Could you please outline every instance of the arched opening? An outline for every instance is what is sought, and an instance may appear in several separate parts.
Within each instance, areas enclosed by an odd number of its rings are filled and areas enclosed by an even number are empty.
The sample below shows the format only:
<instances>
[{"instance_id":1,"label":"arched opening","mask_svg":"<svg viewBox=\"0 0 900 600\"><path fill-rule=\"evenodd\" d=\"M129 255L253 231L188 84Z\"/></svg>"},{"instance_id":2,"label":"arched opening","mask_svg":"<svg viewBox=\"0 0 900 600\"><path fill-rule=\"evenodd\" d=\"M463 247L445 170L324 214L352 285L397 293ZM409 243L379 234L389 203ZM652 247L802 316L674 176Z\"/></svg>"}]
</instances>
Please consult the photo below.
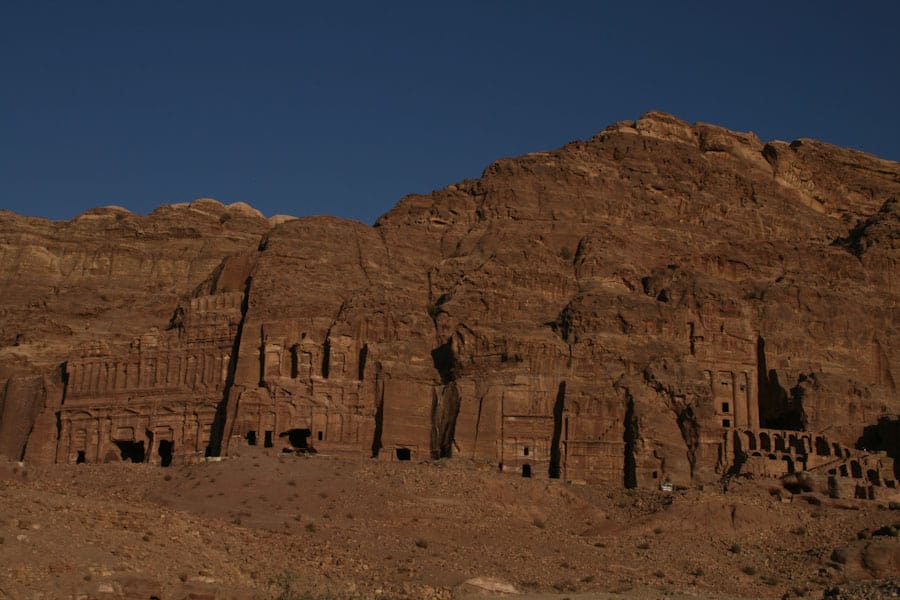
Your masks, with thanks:
<instances>
[{"instance_id":1,"label":"arched opening","mask_svg":"<svg viewBox=\"0 0 900 600\"><path fill-rule=\"evenodd\" d=\"M775 451L782 452L788 451L787 450L783 436L777 434L773 436L774 440Z\"/></svg>"},{"instance_id":2,"label":"arched opening","mask_svg":"<svg viewBox=\"0 0 900 600\"><path fill-rule=\"evenodd\" d=\"M522 466L522 476L526 478L531 478L532 474L531 465L527 464L526 464Z\"/></svg>"},{"instance_id":3,"label":"arched opening","mask_svg":"<svg viewBox=\"0 0 900 600\"><path fill-rule=\"evenodd\" d=\"M140 463L145 461L145 450L143 441L138 442L128 441L115 441L115 445L119 448L122 461L130 461L134 463Z\"/></svg>"},{"instance_id":4,"label":"arched opening","mask_svg":"<svg viewBox=\"0 0 900 600\"><path fill-rule=\"evenodd\" d=\"M794 462L789 456L785 456L781 458L786 464L786 470L787 474L793 474L795 471Z\"/></svg>"},{"instance_id":5,"label":"arched opening","mask_svg":"<svg viewBox=\"0 0 900 600\"><path fill-rule=\"evenodd\" d=\"M757 449L756 439L754 433L750 431L745 431L744 434L746 436L747 450L749 451L753 451Z\"/></svg>"},{"instance_id":6,"label":"arched opening","mask_svg":"<svg viewBox=\"0 0 900 600\"><path fill-rule=\"evenodd\" d=\"M878 471L874 469L869 469L866 473L868 481L874 485L879 486L881 485L880 477Z\"/></svg>"},{"instance_id":7,"label":"arched opening","mask_svg":"<svg viewBox=\"0 0 900 600\"><path fill-rule=\"evenodd\" d=\"M771 451L771 445L770 438L768 434L764 432L759 434L760 444L760 448L765 451Z\"/></svg>"},{"instance_id":8,"label":"arched opening","mask_svg":"<svg viewBox=\"0 0 900 600\"><path fill-rule=\"evenodd\" d=\"M172 461L174 448L174 442L169 440L159 440L158 453L160 457L160 464L162 467L166 467L170 466Z\"/></svg>"}]
</instances>

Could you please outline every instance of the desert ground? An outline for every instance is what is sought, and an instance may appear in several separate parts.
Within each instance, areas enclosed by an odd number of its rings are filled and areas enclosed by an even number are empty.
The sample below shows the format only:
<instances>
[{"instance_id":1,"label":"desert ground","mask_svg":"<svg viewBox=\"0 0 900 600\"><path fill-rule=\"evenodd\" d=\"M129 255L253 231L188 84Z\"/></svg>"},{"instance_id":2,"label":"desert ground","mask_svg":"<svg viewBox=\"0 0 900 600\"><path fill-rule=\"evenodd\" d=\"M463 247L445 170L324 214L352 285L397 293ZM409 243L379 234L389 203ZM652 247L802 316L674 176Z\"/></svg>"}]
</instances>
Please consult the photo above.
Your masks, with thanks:
<instances>
[{"instance_id":1,"label":"desert ground","mask_svg":"<svg viewBox=\"0 0 900 600\"><path fill-rule=\"evenodd\" d=\"M722 486L672 491L616 489L501 473L487 465L459 459L422 462L390 462L342 456L298 455L254 448L223 460L162 467L131 463L34 466L5 461L0 467L0 599L208 599L443 598L490 597L509 593L521 598L818 598L851 580L889 575L899 539L884 528L900 521L900 512L872 502L830 499L814 491L793 494L775 480L736 479ZM849 549L867 539L890 545L880 564L855 564ZM883 582L881 589L857 597L896 593L897 585Z\"/></svg>"}]
</instances>

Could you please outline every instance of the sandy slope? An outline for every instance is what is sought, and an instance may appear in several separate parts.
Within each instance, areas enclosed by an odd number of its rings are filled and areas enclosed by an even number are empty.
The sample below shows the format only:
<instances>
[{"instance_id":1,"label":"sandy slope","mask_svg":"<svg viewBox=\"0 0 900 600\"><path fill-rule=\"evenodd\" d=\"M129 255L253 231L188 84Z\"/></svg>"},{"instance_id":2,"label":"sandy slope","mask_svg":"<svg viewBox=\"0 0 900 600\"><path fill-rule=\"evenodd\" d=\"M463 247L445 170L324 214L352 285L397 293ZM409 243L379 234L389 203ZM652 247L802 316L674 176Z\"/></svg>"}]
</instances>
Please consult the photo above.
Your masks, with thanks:
<instances>
[{"instance_id":1,"label":"sandy slope","mask_svg":"<svg viewBox=\"0 0 900 600\"><path fill-rule=\"evenodd\" d=\"M899 516L876 506L789 495L772 482L744 482L725 493L720 489L679 491L673 494L600 488L502 475L482 465L452 459L434 463L391 463L327 456L304 457L260 451L217 462L162 468L127 463L24 468L12 462L0 465L0 598L278 598L289 585L310 597L461 597L479 590L462 584L473 577L491 578L514 586L530 598L600 598L600 592L623 598L686 597L779 597L807 592L814 597L845 578L840 565L828 561L833 548L853 540L860 529L880 526Z\"/></svg>"}]
</instances>

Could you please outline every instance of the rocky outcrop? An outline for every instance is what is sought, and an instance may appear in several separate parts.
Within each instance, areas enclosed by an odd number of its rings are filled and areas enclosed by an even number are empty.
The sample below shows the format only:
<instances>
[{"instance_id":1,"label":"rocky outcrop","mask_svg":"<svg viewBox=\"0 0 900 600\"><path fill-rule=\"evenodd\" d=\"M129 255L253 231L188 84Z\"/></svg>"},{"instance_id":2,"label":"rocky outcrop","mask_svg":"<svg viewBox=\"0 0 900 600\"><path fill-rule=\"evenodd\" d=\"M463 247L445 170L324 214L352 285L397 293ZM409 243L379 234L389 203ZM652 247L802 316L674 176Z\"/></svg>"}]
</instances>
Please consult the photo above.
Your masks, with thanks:
<instances>
[{"instance_id":1,"label":"rocky outcrop","mask_svg":"<svg viewBox=\"0 0 900 600\"><path fill-rule=\"evenodd\" d=\"M269 223L245 207L233 211L206 201L138 217L103 209L93 236L116 258L125 251L124 227L175 227L167 213L200 211L219 228L194 226L198 238L169 229L168 245L203 240L203 259L171 267L165 260L192 260L191 251L144 250L162 265L121 285L116 298L137 294L141 303L117 301L119 320L91 311L84 334L65 303L47 304L39 283L26 283L20 296L31 309L17 321L42 323L22 339L45 347L45 362L20 361L12 312L3 321L2 373L8 378L39 375L24 394L6 392L3 427L28 437L26 456L49 461L175 460L234 451L243 444L343 450L394 460L464 456L525 475L633 486L710 482L752 461L780 460L778 469L759 467L756 473L780 473L788 448L753 458L747 442L777 433L856 449L866 427L898 418L900 405L896 392L897 200L900 196L900 165L811 140L763 144L754 136L651 112L556 150L496 161L478 180L464 181L426 196L408 196L373 226L323 216ZM880 453L879 486L897 485L896 438L887 433L865 452ZM117 279L82 266L76 284L96 299ZM34 227L53 228L60 240L87 224L28 221ZM37 249L45 238L36 238L27 254L32 264L55 264ZM21 408L27 395L46 396L43 412ZM69 330L101 342L77 351ZM27 255L12 239L8 256ZM8 444L2 451L15 455L22 445Z\"/></svg>"},{"instance_id":2,"label":"rocky outcrop","mask_svg":"<svg viewBox=\"0 0 900 600\"><path fill-rule=\"evenodd\" d=\"M56 456L57 416L72 371L65 363L113 353L109 357L122 362L135 338L166 326L176 306L188 301L197 288L228 254L256 248L260 237L272 226L260 215L240 205L225 206L213 200L199 200L189 204L163 207L144 217L117 207L93 209L67 222L53 222L0 211L0 278L4 291L0 303L0 453L15 458L23 457L29 436L34 442L29 450L30 457L52 460Z\"/></svg>"}]
</instances>

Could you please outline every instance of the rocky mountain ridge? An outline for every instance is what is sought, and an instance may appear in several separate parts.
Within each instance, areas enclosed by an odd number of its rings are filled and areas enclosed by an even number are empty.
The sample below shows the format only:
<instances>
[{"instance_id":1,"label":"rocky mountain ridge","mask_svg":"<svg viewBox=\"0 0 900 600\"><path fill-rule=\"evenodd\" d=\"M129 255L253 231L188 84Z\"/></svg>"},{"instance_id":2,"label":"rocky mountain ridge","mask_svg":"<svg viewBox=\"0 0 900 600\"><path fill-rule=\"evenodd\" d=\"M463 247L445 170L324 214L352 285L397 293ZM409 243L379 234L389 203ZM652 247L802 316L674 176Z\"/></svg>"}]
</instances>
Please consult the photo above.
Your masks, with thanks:
<instances>
[{"instance_id":1,"label":"rocky mountain ridge","mask_svg":"<svg viewBox=\"0 0 900 600\"><path fill-rule=\"evenodd\" d=\"M243 444L353 452L393 460L463 456L523 475L641 487L706 483L740 472L776 476L807 472L838 494L891 498L897 494L900 409L896 381L899 164L813 140L762 143L754 135L651 112L559 149L496 161L479 178L403 199L372 227L328 216L269 222L247 207L225 207L210 200L162 208L143 218L113 208L93 210L65 224L0 214L3 280L9 293L0 303L1 452L9 456L44 462L152 461L161 464L232 452Z\"/></svg>"}]
</instances>

